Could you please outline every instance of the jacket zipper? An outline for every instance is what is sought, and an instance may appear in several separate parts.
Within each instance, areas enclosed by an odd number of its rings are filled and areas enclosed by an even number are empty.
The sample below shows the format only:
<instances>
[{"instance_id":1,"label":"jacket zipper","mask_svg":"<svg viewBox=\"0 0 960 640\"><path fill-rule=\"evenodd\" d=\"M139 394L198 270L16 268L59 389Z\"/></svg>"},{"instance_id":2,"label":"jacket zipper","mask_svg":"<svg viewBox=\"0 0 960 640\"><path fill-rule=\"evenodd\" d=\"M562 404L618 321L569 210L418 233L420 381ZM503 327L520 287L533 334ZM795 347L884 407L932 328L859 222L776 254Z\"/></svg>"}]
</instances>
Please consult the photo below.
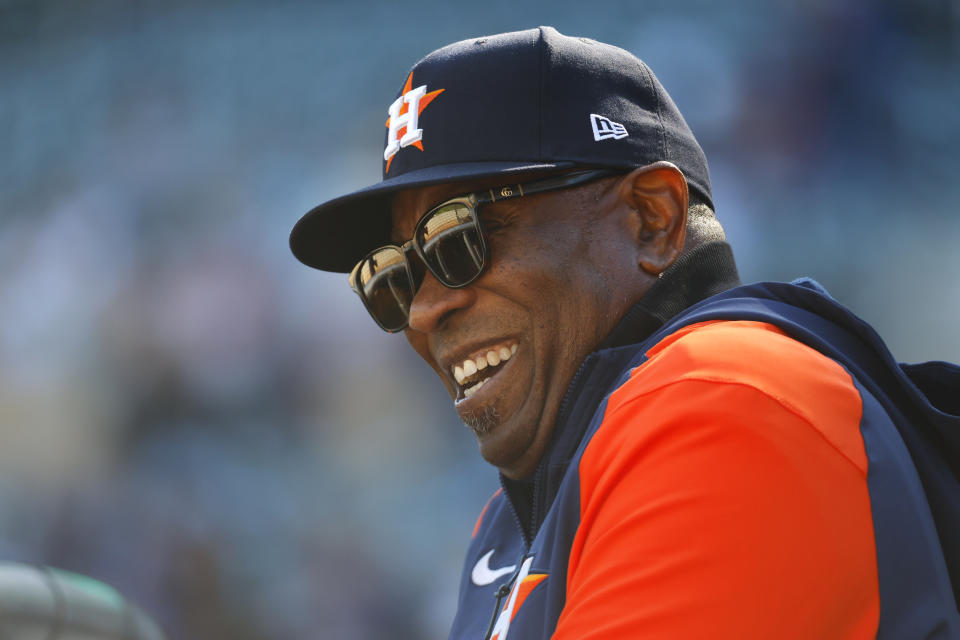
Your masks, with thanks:
<instances>
[{"instance_id":1,"label":"jacket zipper","mask_svg":"<svg viewBox=\"0 0 960 640\"><path fill-rule=\"evenodd\" d=\"M546 473L546 456L538 464L534 478L530 518L529 523L529 531L525 534L528 540L527 545L528 550L540 526L540 519L539 512L542 500L540 496L544 481L543 477Z\"/></svg>"}]
</instances>

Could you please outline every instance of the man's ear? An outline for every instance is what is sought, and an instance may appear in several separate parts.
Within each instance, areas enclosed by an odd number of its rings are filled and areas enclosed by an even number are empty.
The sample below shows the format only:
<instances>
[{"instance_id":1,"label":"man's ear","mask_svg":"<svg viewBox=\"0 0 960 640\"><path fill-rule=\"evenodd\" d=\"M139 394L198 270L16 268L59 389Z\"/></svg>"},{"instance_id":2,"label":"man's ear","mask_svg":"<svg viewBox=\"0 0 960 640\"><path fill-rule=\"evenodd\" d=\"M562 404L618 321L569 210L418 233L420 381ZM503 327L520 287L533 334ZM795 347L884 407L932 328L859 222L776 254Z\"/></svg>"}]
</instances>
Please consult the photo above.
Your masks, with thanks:
<instances>
[{"instance_id":1,"label":"man's ear","mask_svg":"<svg viewBox=\"0 0 960 640\"><path fill-rule=\"evenodd\" d=\"M635 211L635 242L638 249L638 266L651 275L657 276L665 270L679 257L684 245L689 197L687 183L681 171L670 162L662 161L633 170L620 181L618 196L620 200Z\"/></svg>"}]
</instances>

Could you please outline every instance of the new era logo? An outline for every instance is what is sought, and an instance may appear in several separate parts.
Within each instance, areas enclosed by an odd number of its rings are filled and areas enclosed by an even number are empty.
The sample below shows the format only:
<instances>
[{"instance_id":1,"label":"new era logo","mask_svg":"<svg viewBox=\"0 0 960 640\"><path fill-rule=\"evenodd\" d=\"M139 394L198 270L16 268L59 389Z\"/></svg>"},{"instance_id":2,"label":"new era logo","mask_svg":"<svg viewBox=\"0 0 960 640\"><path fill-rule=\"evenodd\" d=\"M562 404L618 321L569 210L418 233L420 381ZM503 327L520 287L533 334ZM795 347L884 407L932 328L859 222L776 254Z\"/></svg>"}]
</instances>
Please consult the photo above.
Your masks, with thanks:
<instances>
[{"instance_id":1,"label":"new era logo","mask_svg":"<svg viewBox=\"0 0 960 640\"><path fill-rule=\"evenodd\" d=\"M595 141L600 141L611 138L615 139L619 139L629 136L624 126L605 117L597 114L590 114L590 118Z\"/></svg>"}]
</instances>

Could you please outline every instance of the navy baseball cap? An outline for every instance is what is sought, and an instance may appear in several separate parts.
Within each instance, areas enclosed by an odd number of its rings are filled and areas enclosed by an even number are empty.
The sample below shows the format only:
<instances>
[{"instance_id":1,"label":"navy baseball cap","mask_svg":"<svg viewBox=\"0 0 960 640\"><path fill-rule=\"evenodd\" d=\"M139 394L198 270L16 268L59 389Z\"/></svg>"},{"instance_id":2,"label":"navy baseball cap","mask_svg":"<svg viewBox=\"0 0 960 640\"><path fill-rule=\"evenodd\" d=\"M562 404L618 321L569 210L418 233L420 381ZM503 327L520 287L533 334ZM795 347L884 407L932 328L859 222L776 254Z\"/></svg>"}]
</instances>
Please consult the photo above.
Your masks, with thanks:
<instances>
[{"instance_id":1,"label":"navy baseball cap","mask_svg":"<svg viewBox=\"0 0 960 640\"><path fill-rule=\"evenodd\" d=\"M466 40L436 50L415 64L394 101L388 106L381 182L315 206L296 223L290 235L290 249L301 262L317 269L347 273L369 251L390 243L392 197L400 190L459 180L503 176L507 183L515 173L585 167L634 169L663 159L672 162L685 174L689 187L712 206L709 173L705 155L673 101L647 65L623 49L589 39L564 36L549 26Z\"/></svg>"}]
</instances>

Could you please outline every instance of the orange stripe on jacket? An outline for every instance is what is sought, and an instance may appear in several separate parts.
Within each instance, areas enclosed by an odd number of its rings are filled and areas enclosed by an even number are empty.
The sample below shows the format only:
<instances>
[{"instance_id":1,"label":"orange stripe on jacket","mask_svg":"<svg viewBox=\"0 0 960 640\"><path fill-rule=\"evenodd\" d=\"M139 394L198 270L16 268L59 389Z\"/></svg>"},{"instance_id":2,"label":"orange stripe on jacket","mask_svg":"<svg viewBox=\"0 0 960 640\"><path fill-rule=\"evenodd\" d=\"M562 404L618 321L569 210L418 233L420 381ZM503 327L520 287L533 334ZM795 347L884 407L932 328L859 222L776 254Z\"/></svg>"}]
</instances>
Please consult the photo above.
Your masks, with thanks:
<instances>
[{"instance_id":1,"label":"orange stripe on jacket","mask_svg":"<svg viewBox=\"0 0 960 640\"><path fill-rule=\"evenodd\" d=\"M844 368L766 323L717 321L686 327L651 349L648 358L609 399L603 422L587 446L580 463L581 522L570 553L565 607L553 639L601 640L642 637L679 639L846 639L875 637L879 618L879 593L873 528L866 477L867 461L859 430L861 398Z\"/></svg>"}]
</instances>

